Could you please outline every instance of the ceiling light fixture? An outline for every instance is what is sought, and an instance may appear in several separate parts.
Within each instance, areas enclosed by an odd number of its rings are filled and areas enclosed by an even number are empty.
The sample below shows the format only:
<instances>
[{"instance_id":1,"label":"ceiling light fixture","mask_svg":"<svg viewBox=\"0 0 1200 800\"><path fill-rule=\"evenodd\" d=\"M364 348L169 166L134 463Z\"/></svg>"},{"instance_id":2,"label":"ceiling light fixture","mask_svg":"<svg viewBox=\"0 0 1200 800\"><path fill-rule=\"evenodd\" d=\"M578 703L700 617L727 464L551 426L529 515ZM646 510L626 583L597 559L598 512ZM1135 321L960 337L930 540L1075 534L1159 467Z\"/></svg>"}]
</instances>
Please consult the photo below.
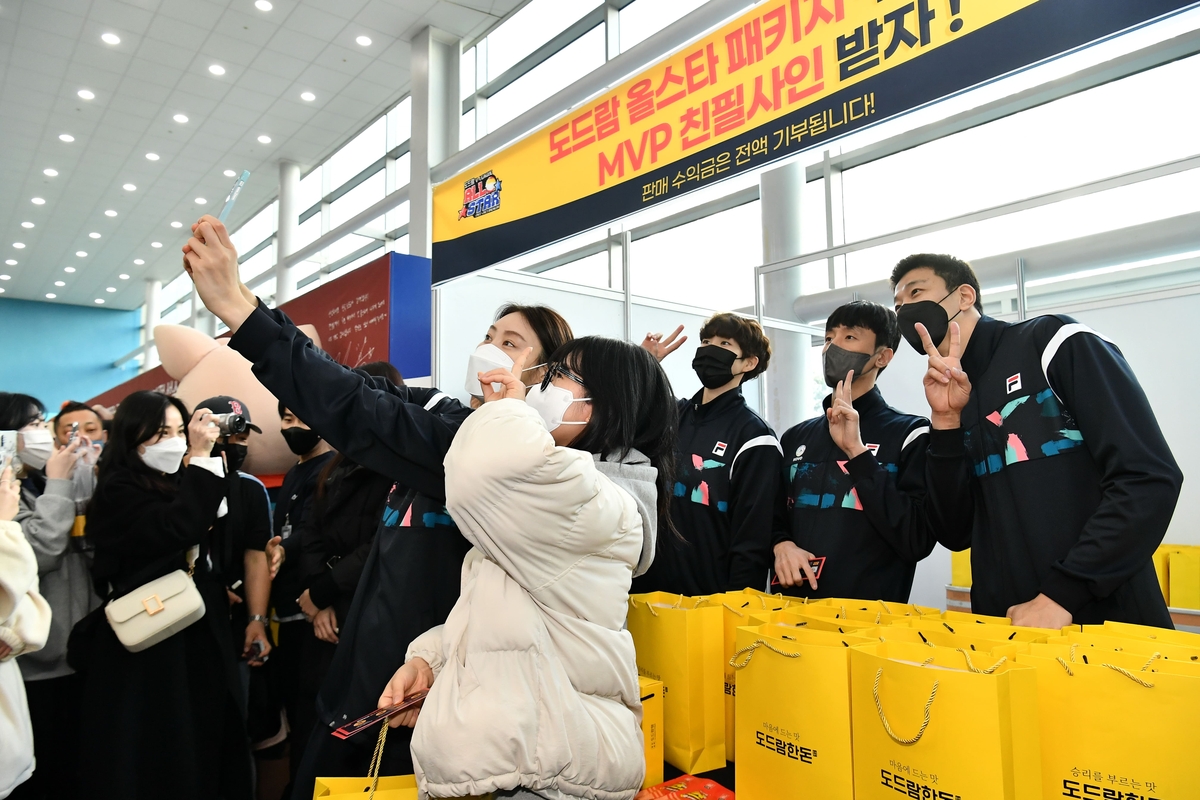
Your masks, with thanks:
<instances>
[{"instance_id":1,"label":"ceiling light fixture","mask_svg":"<svg viewBox=\"0 0 1200 800\"><path fill-rule=\"evenodd\" d=\"M133 263L136 265L144 265L144 260L139 258L140 259L134 259Z\"/></svg>"},{"instance_id":2,"label":"ceiling light fixture","mask_svg":"<svg viewBox=\"0 0 1200 800\"><path fill-rule=\"evenodd\" d=\"M86 100L92 100L95 98L95 94L89 90L85 89L82 89L77 92L77 94L80 98Z\"/></svg>"},{"instance_id":3,"label":"ceiling light fixture","mask_svg":"<svg viewBox=\"0 0 1200 800\"><path fill-rule=\"evenodd\" d=\"M314 93L307 91L300 94L301 99L307 102L315 101L316 97Z\"/></svg>"},{"instance_id":4,"label":"ceiling light fixture","mask_svg":"<svg viewBox=\"0 0 1200 800\"><path fill-rule=\"evenodd\" d=\"M368 37L364 35L359 35L361 36L356 37L356 43L363 47L367 47L372 44L372 40Z\"/></svg>"},{"instance_id":5,"label":"ceiling light fixture","mask_svg":"<svg viewBox=\"0 0 1200 800\"><path fill-rule=\"evenodd\" d=\"M35 205L44 205L46 201L40 197L31 198L31 202Z\"/></svg>"},{"instance_id":6,"label":"ceiling light fixture","mask_svg":"<svg viewBox=\"0 0 1200 800\"><path fill-rule=\"evenodd\" d=\"M16 249L23 249L25 248L25 244L21 242L14 242L12 246Z\"/></svg>"},{"instance_id":7,"label":"ceiling light fixture","mask_svg":"<svg viewBox=\"0 0 1200 800\"><path fill-rule=\"evenodd\" d=\"M257 141L263 144L268 144L272 141L270 136L264 134L257 137Z\"/></svg>"},{"instance_id":8,"label":"ceiling light fixture","mask_svg":"<svg viewBox=\"0 0 1200 800\"><path fill-rule=\"evenodd\" d=\"M146 153L145 158L151 161L157 161L161 158L158 154L151 152L150 153Z\"/></svg>"},{"instance_id":9,"label":"ceiling light fixture","mask_svg":"<svg viewBox=\"0 0 1200 800\"><path fill-rule=\"evenodd\" d=\"M18 261L14 259L8 259L4 262L10 266L14 266L18 264ZM7 280L7 277L1 278Z\"/></svg>"},{"instance_id":10,"label":"ceiling light fixture","mask_svg":"<svg viewBox=\"0 0 1200 800\"><path fill-rule=\"evenodd\" d=\"M201 197L197 197L196 199L195 197L195 203L201 205L205 205L207 202L206 198Z\"/></svg>"},{"instance_id":11,"label":"ceiling light fixture","mask_svg":"<svg viewBox=\"0 0 1200 800\"><path fill-rule=\"evenodd\" d=\"M117 291L115 287L106 287L106 292L110 293L114 293Z\"/></svg>"},{"instance_id":12,"label":"ceiling light fixture","mask_svg":"<svg viewBox=\"0 0 1200 800\"><path fill-rule=\"evenodd\" d=\"M7 281L11 279L11 276L6 274L0 274L0 280Z\"/></svg>"},{"instance_id":13,"label":"ceiling light fixture","mask_svg":"<svg viewBox=\"0 0 1200 800\"><path fill-rule=\"evenodd\" d=\"M75 255L82 258L87 256L88 255L86 251L76 251Z\"/></svg>"},{"instance_id":14,"label":"ceiling light fixture","mask_svg":"<svg viewBox=\"0 0 1200 800\"><path fill-rule=\"evenodd\" d=\"M137 186L131 183L125 183L122 188L127 191L131 192L136 191Z\"/></svg>"},{"instance_id":15,"label":"ceiling light fixture","mask_svg":"<svg viewBox=\"0 0 1200 800\"><path fill-rule=\"evenodd\" d=\"M59 139L64 142L70 143L76 141L72 135L64 133L59 135Z\"/></svg>"},{"instance_id":16,"label":"ceiling light fixture","mask_svg":"<svg viewBox=\"0 0 1200 800\"><path fill-rule=\"evenodd\" d=\"M76 272L76 269L73 267L69 267L69 266L64 268L64 272L69 273L67 274L72 274Z\"/></svg>"},{"instance_id":17,"label":"ceiling light fixture","mask_svg":"<svg viewBox=\"0 0 1200 800\"><path fill-rule=\"evenodd\" d=\"M119 214L115 210L109 209L104 212L105 216L110 217L115 217Z\"/></svg>"},{"instance_id":18,"label":"ceiling light fixture","mask_svg":"<svg viewBox=\"0 0 1200 800\"><path fill-rule=\"evenodd\" d=\"M0 288L0 294L6 293L5 292L6 290L2 288Z\"/></svg>"},{"instance_id":19,"label":"ceiling light fixture","mask_svg":"<svg viewBox=\"0 0 1200 800\"><path fill-rule=\"evenodd\" d=\"M89 233L89 238L93 239L97 239L101 238L101 234L98 232L93 232Z\"/></svg>"},{"instance_id":20,"label":"ceiling light fixture","mask_svg":"<svg viewBox=\"0 0 1200 800\"><path fill-rule=\"evenodd\" d=\"M122 280L127 280L131 277L127 274L122 273L117 277Z\"/></svg>"},{"instance_id":21,"label":"ceiling light fixture","mask_svg":"<svg viewBox=\"0 0 1200 800\"><path fill-rule=\"evenodd\" d=\"M256 0L255 5L256 8L264 12L271 11L273 7L272 3L267 0Z\"/></svg>"},{"instance_id":22,"label":"ceiling light fixture","mask_svg":"<svg viewBox=\"0 0 1200 800\"><path fill-rule=\"evenodd\" d=\"M55 281L54 284L57 287L65 287L66 283L64 281L58 280L60 281Z\"/></svg>"},{"instance_id":23,"label":"ceiling light fixture","mask_svg":"<svg viewBox=\"0 0 1200 800\"><path fill-rule=\"evenodd\" d=\"M174 121L181 124L185 124L190 120L187 116L183 114L177 114L173 116Z\"/></svg>"},{"instance_id":24,"label":"ceiling light fixture","mask_svg":"<svg viewBox=\"0 0 1200 800\"><path fill-rule=\"evenodd\" d=\"M110 45L116 45L120 43L121 39L115 33L107 32L101 35L101 40Z\"/></svg>"},{"instance_id":25,"label":"ceiling light fixture","mask_svg":"<svg viewBox=\"0 0 1200 800\"><path fill-rule=\"evenodd\" d=\"M104 304L105 300L101 298L96 298L94 301L95 304Z\"/></svg>"},{"instance_id":26,"label":"ceiling light fixture","mask_svg":"<svg viewBox=\"0 0 1200 800\"><path fill-rule=\"evenodd\" d=\"M58 172L52 168L48 168L43 170L43 174L49 177L54 177L58 176Z\"/></svg>"},{"instance_id":27,"label":"ceiling light fixture","mask_svg":"<svg viewBox=\"0 0 1200 800\"><path fill-rule=\"evenodd\" d=\"M54 293L46 293L45 296L48 299L54 299L58 296Z\"/></svg>"},{"instance_id":28,"label":"ceiling light fixture","mask_svg":"<svg viewBox=\"0 0 1200 800\"><path fill-rule=\"evenodd\" d=\"M154 248L160 248L163 246L161 242L154 241L156 242L151 242L151 246Z\"/></svg>"},{"instance_id":29,"label":"ceiling light fixture","mask_svg":"<svg viewBox=\"0 0 1200 800\"><path fill-rule=\"evenodd\" d=\"M233 170L227 169L222 173L226 177L236 177L237 173Z\"/></svg>"},{"instance_id":30,"label":"ceiling light fixture","mask_svg":"<svg viewBox=\"0 0 1200 800\"><path fill-rule=\"evenodd\" d=\"M177 228L177 229L182 227L182 223L178 221L172 221L169 225L173 228Z\"/></svg>"},{"instance_id":31,"label":"ceiling light fixture","mask_svg":"<svg viewBox=\"0 0 1200 800\"><path fill-rule=\"evenodd\" d=\"M208 67L208 71L212 74L218 76L224 75L226 71L223 67L217 64L213 64Z\"/></svg>"},{"instance_id":32,"label":"ceiling light fixture","mask_svg":"<svg viewBox=\"0 0 1200 800\"><path fill-rule=\"evenodd\" d=\"M24 228L30 229L35 227L35 224L31 222L26 221L21 223L21 226Z\"/></svg>"}]
</instances>

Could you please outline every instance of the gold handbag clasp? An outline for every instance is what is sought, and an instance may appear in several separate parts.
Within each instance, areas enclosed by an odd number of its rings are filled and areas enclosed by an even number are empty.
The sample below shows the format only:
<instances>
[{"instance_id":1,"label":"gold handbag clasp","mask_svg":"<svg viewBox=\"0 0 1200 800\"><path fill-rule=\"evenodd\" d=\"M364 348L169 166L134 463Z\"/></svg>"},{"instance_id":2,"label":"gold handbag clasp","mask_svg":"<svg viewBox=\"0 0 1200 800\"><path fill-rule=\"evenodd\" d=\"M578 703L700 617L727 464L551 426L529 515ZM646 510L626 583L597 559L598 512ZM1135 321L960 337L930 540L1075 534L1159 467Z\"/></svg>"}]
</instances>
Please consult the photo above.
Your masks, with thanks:
<instances>
[{"instance_id":1,"label":"gold handbag clasp","mask_svg":"<svg viewBox=\"0 0 1200 800\"><path fill-rule=\"evenodd\" d=\"M150 617L163 611L165 607L158 595L155 594L142 600L142 604Z\"/></svg>"}]
</instances>

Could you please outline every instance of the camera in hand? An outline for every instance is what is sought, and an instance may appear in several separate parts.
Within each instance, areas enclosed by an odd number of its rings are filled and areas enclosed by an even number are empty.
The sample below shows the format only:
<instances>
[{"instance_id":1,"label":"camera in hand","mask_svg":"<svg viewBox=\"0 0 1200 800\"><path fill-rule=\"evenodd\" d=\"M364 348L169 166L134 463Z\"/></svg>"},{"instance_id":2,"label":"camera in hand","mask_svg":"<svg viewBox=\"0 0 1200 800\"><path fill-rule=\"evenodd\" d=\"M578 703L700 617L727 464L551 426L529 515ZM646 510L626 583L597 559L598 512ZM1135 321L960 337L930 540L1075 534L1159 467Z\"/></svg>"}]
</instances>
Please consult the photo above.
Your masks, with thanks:
<instances>
[{"instance_id":1,"label":"camera in hand","mask_svg":"<svg viewBox=\"0 0 1200 800\"><path fill-rule=\"evenodd\" d=\"M239 435L249 429L249 423L245 416L234 413L223 413L221 414L214 414L209 418L219 429L223 436Z\"/></svg>"}]
</instances>

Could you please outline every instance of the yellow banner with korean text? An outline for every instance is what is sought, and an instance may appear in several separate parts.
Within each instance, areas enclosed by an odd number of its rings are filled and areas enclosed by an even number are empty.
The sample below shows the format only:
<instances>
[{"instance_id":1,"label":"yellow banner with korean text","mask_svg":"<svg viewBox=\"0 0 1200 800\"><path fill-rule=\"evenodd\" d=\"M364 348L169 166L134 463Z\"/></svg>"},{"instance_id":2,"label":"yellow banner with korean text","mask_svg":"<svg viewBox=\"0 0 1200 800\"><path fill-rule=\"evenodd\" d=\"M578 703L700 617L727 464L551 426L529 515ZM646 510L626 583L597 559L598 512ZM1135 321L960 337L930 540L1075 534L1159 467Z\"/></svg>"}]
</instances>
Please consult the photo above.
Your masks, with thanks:
<instances>
[{"instance_id":1,"label":"yellow banner with korean text","mask_svg":"<svg viewBox=\"0 0 1200 800\"><path fill-rule=\"evenodd\" d=\"M664 60L434 189L434 281L455 277L815 145L1183 5L1179 0L1114 0L1098 5L1066 0L768 0Z\"/></svg>"}]
</instances>

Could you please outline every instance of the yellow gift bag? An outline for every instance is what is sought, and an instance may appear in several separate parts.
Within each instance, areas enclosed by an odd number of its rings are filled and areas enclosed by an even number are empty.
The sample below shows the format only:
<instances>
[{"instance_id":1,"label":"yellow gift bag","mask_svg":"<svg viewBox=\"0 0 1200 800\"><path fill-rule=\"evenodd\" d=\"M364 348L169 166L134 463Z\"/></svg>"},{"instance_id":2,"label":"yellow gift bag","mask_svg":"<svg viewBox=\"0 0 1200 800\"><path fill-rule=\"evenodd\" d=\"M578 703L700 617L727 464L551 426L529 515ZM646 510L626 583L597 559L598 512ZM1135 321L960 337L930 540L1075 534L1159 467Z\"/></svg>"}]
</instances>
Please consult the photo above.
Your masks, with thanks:
<instances>
[{"instance_id":1,"label":"yellow gift bag","mask_svg":"<svg viewBox=\"0 0 1200 800\"><path fill-rule=\"evenodd\" d=\"M974 800L1035 800L1041 797L1041 784L1036 671L1012 662L960 649L955 650L896 642L854 646L850 653L855 800L894 800L897 795L948 800L958 797Z\"/></svg>"},{"instance_id":2,"label":"yellow gift bag","mask_svg":"<svg viewBox=\"0 0 1200 800\"><path fill-rule=\"evenodd\" d=\"M951 553L951 585L960 588L969 589L972 585L972 578L970 554L970 549Z\"/></svg>"},{"instance_id":3,"label":"yellow gift bag","mask_svg":"<svg viewBox=\"0 0 1200 800\"><path fill-rule=\"evenodd\" d=\"M999 641L1018 642L1046 642L1049 638L1061 635L1061 631L1057 629L1037 628L999 624L984 623L979 621L963 621L940 619L921 618L906 620L903 624L922 631L938 630L954 634Z\"/></svg>"},{"instance_id":4,"label":"yellow gift bag","mask_svg":"<svg viewBox=\"0 0 1200 800\"><path fill-rule=\"evenodd\" d=\"M1077 627L1084 633L1170 643L1185 647L1200 648L1200 634L1188 632L1127 623L1107 621L1102 625L1083 625ZM1075 630L1077 626L1069 626L1064 632Z\"/></svg>"},{"instance_id":5,"label":"yellow gift bag","mask_svg":"<svg viewBox=\"0 0 1200 800\"><path fill-rule=\"evenodd\" d=\"M1200 729L1196 724L1196 709L1200 707L1200 677L1174 673L1195 670L1189 663L1172 667L1139 657L1145 669L1114 663L1116 659L1070 663L1060 656L1053 659L1018 654L1017 663L1034 667L1038 673L1044 796L1084 798L1121 797L1200 798L1200 775L1194 767L1195 754L1200 750Z\"/></svg>"},{"instance_id":6,"label":"yellow gift bag","mask_svg":"<svg viewBox=\"0 0 1200 800\"><path fill-rule=\"evenodd\" d=\"M725 724L722 658L723 650L723 609L689 598L663 593L631 595L627 626L634 640L639 674L662 682L664 689L664 756L666 761L687 774L709 771L725 766Z\"/></svg>"},{"instance_id":7,"label":"yellow gift bag","mask_svg":"<svg viewBox=\"0 0 1200 800\"><path fill-rule=\"evenodd\" d=\"M639 690L642 707L642 718L641 727L643 736L646 767L646 774L642 787L643 789L663 783L663 684L659 681L639 676Z\"/></svg>"},{"instance_id":8,"label":"yellow gift bag","mask_svg":"<svg viewBox=\"0 0 1200 800\"><path fill-rule=\"evenodd\" d=\"M1169 553L1169 606L1176 608L1191 609L1200 609L1200 548L1186 547Z\"/></svg>"},{"instance_id":9,"label":"yellow gift bag","mask_svg":"<svg viewBox=\"0 0 1200 800\"><path fill-rule=\"evenodd\" d=\"M848 653L851 645L870 643L862 637L769 624L738 629L734 666L738 669L736 786L739 800L771 800L788 795L835 800L853 800Z\"/></svg>"},{"instance_id":10,"label":"yellow gift bag","mask_svg":"<svg viewBox=\"0 0 1200 800\"><path fill-rule=\"evenodd\" d=\"M313 797L328 800L332 798L360 798L364 800L370 795L373 778L359 778L337 777L335 778L320 778L316 780ZM375 800L417 800L418 792L415 776L380 776L374 796Z\"/></svg>"}]
</instances>

